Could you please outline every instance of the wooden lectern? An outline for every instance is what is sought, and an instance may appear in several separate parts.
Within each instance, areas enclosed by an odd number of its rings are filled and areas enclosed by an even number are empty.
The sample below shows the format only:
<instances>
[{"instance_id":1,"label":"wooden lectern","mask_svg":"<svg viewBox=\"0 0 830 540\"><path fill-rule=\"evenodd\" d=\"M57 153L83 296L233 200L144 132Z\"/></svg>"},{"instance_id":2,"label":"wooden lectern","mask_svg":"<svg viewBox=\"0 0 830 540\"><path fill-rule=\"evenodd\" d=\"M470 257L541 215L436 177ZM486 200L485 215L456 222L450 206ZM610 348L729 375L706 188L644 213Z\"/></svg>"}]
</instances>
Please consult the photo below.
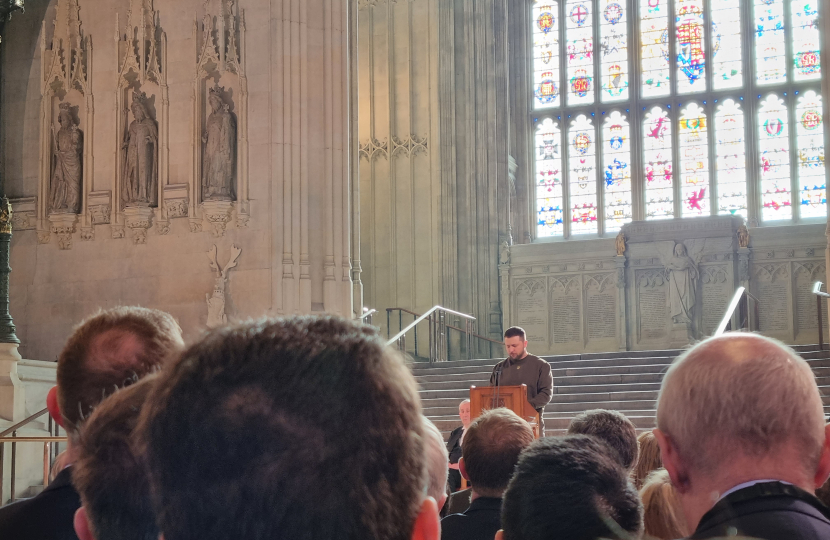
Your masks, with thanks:
<instances>
[{"instance_id":1,"label":"wooden lectern","mask_svg":"<svg viewBox=\"0 0 830 540\"><path fill-rule=\"evenodd\" d=\"M480 416L483 411L495 408L503 407L511 410L529 422L534 434L534 438L540 438L540 415L527 400L527 385L522 384L518 386L481 387L471 386L470 391L471 408L470 415L471 421Z\"/></svg>"}]
</instances>

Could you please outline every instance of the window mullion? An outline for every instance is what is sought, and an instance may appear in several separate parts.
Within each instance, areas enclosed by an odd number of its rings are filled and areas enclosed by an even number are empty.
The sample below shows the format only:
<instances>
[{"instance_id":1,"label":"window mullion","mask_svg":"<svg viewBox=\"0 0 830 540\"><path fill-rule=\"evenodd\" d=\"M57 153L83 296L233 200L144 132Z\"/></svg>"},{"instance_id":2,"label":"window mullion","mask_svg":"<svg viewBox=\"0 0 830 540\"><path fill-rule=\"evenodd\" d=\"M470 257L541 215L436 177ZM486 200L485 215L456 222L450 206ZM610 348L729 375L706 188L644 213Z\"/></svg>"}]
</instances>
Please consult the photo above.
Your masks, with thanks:
<instances>
[{"instance_id":1,"label":"window mullion","mask_svg":"<svg viewBox=\"0 0 830 540\"><path fill-rule=\"evenodd\" d=\"M605 233L605 209L604 202L605 198L603 172L601 165L601 154L603 150L601 125L602 115L594 115L590 117L594 120L594 160L596 179L595 185L596 195L597 234L601 238ZM595 79L594 90L595 94L594 111L601 111L603 107L602 100L602 86L601 55L600 9L601 3L595 0L592 12L593 18L593 56Z\"/></svg>"},{"instance_id":2,"label":"window mullion","mask_svg":"<svg viewBox=\"0 0 830 540\"><path fill-rule=\"evenodd\" d=\"M742 30L742 39L743 47L742 58L744 78L743 89L744 132L746 153L747 189L747 219L749 226L760 226L762 218L761 177L759 173L760 147L757 140L757 117L759 101L756 97L757 83L756 49L755 45L756 35L754 24L744 24ZM741 11L741 20L754 22L754 11L753 0L742 0Z\"/></svg>"}]
</instances>

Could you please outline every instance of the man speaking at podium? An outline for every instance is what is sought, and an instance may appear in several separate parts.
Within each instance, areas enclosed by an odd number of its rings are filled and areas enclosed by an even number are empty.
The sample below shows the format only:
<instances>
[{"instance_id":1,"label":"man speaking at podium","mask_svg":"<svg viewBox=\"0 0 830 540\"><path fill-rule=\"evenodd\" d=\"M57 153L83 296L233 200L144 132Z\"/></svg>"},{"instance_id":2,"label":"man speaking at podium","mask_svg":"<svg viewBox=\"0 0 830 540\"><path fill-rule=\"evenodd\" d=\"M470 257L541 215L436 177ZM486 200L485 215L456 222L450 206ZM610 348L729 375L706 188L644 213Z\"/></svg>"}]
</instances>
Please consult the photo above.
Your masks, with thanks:
<instances>
[{"instance_id":1,"label":"man speaking at podium","mask_svg":"<svg viewBox=\"0 0 830 540\"><path fill-rule=\"evenodd\" d=\"M490 380L490 386L515 386L525 384L527 388L528 401L540 415L540 436L544 436L543 409L550 402L553 386L551 368L548 362L528 353L526 335L524 330L519 327L511 327L504 332L504 343L509 357L494 367Z\"/></svg>"}]
</instances>

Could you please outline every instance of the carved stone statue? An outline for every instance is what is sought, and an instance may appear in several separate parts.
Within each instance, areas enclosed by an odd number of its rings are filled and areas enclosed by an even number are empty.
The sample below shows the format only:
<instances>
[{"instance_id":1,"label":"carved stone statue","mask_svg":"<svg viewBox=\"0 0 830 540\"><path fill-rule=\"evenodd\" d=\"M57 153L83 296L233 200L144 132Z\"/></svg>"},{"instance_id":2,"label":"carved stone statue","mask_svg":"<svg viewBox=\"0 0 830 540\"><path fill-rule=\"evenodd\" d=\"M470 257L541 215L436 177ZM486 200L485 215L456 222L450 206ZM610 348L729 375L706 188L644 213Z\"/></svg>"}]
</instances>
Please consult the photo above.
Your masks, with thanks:
<instances>
[{"instance_id":1,"label":"carved stone statue","mask_svg":"<svg viewBox=\"0 0 830 540\"><path fill-rule=\"evenodd\" d=\"M49 205L50 213L63 213L76 214L80 212L82 172L83 136L74 121L68 103L61 103L58 118L59 129L53 133L54 156L49 199Z\"/></svg>"},{"instance_id":2,"label":"carved stone statue","mask_svg":"<svg viewBox=\"0 0 830 540\"><path fill-rule=\"evenodd\" d=\"M691 325L694 320L694 312L696 301L696 286L699 275L697 265L692 258L688 256L685 245L678 243L674 249L674 255L666 265L669 282L669 301L670 315L674 323Z\"/></svg>"},{"instance_id":3,"label":"carved stone statue","mask_svg":"<svg viewBox=\"0 0 830 540\"><path fill-rule=\"evenodd\" d=\"M3 197L0 200L0 234L12 234L13 211L9 198Z\"/></svg>"},{"instance_id":4,"label":"carved stone statue","mask_svg":"<svg viewBox=\"0 0 830 540\"><path fill-rule=\"evenodd\" d=\"M134 92L131 108L134 120L130 125L123 144L123 169L122 180L123 184L122 199L126 206L155 206L157 202L158 180L158 129L156 123L149 115L146 103L146 97L144 93Z\"/></svg>"},{"instance_id":5,"label":"carved stone statue","mask_svg":"<svg viewBox=\"0 0 830 540\"><path fill-rule=\"evenodd\" d=\"M506 265L510 264L511 255L510 254L510 247L507 241L503 241L500 245L499 260L499 265Z\"/></svg>"},{"instance_id":6,"label":"carved stone statue","mask_svg":"<svg viewBox=\"0 0 830 540\"><path fill-rule=\"evenodd\" d=\"M202 140L204 147L202 167L202 178L203 200L234 200L234 181L236 138L236 123L228 105L224 103L221 95L224 89L219 87L211 88L208 97L212 112L208 117Z\"/></svg>"},{"instance_id":7,"label":"carved stone statue","mask_svg":"<svg viewBox=\"0 0 830 540\"><path fill-rule=\"evenodd\" d=\"M750 238L747 227L745 225L741 225L738 229L737 233L738 243L740 248L748 248Z\"/></svg>"},{"instance_id":8,"label":"carved stone statue","mask_svg":"<svg viewBox=\"0 0 830 540\"><path fill-rule=\"evenodd\" d=\"M617 256L624 256L626 249L626 239L623 232L621 230L616 238L615 243Z\"/></svg>"},{"instance_id":9,"label":"carved stone statue","mask_svg":"<svg viewBox=\"0 0 830 540\"><path fill-rule=\"evenodd\" d=\"M207 325L210 329L227 324L227 317L225 311L225 289L228 273L231 269L237 266L237 262L242 250L235 245L232 245L230 261L223 267L220 266L217 259L217 247L215 244L208 253L211 268L215 271L217 275L215 279L214 288L212 294L206 294L206 301L208 309L207 321Z\"/></svg>"}]
</instances>

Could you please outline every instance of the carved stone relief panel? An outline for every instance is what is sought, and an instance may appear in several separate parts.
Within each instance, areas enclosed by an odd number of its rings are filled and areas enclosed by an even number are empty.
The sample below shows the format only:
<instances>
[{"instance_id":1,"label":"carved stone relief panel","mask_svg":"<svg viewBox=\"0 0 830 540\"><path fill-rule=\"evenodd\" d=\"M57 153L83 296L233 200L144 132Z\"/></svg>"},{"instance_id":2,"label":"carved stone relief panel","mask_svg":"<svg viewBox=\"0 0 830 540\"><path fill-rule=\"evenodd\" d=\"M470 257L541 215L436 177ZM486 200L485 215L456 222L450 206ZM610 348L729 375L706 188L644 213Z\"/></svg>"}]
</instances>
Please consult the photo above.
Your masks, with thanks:
<instances>
[{"instance_id":1,"label":"carved stone relief panel","mask_svg":"<svg viewBox=\"0 0 830 540\"><path fill-rule=\"evenodd\" d=\"M549 310L546 284L544 279L529 279L518 282L515 291L517 324L525 330L529 344L536 344L546 349L549 341L548 328L548 318Z\"/></svg>"},{"instance_id":2,"label":"carved stone relief panel","mask_svg":"<svg viewBox=\"0 0 830 540\"><path fill-rule=\"evenodd\" d=\"M701 270L701 306L702 310L700 326L700 337L708 337L713 335L726 311L733 292L732 280L730 276L730 269L724 265L702 265Z\"/></svg>"},{"instance_id":3,"label":"carved stone relief panel","mask_svg":"<svg viewBox=\"0 0 830 540\"><path fill-rule=\"evenodd\" d=\"M556 276L550 278L550 305L552 337L553 348L562 347L566 350L570 348L580 349L583 345L582 334L583 325L582 292L582 276L575 275L571 276Z\"/></svg>"},{"instance_id":4,"label":"carved stone relief panel","mask_svg":"<svg viewBox=\"0 0 830 540\"><path fill-rule=\"evenodd\" d=\"M816 296L812 294L812 286L817 281L824 281L826 277L826 267L824 263L816 262L794 262L794 278L795 328L796 340L800 342L805 341L815 343L818 337L818 320ZM828 325L827 301L821 301L822 312L822 319L825 325Z\"/></svg>"},{"instance_id":5,"label":"carved stone relief panel","mask_svg":"<svg viewBox=\"0 0 830 540\"><path fill-rule=\"evenodd\" d=\"M756 297L760 299L758 308L759 316L759 328L761 332L771 336L786 339L792 339L792 318L790 306L790 300L792 296L790 277L790 263L772 263L756 265L754 269L753 284Z\"/></svg>"},{"instance_id":6,"label":"carved stone relief panel","mask_svg":"<svg viewBox=\"0 0 830 540\"><path fill-rule=\"evenodd\" d=\"M616 285L616 274L600 274L585 276L586 336L586 341L589 346L593 344L599 345L604 344L608 350L612 350L617 346L618 336L618 314L617 303L619 294Z\"/></svg>"},{"instance_id":7,"label":"carved stone relief panel","mask_svg":"<svg viewBox=\"0 0 830 540\"><path fill-rule=\"evenodd\" d=\"M37 197L30 197L26 198L10 199L13 211L12 218L12 223L13 231L28 230L35 229L37 224Z\"/></svg>"},{"instance_id":8,"label":"carved stone relief panel","mask_svg":"<svg viewBox=\"0 0 830 540\"><path fill-rule=\"evenodd\" d=\"M669 325L668 308L669 288L664 269L660 269L639 270L635 272L637 335L637 342L653 343L657 347L663 345L669 338L668 323Z\"/></svg>"}]
</instances>

